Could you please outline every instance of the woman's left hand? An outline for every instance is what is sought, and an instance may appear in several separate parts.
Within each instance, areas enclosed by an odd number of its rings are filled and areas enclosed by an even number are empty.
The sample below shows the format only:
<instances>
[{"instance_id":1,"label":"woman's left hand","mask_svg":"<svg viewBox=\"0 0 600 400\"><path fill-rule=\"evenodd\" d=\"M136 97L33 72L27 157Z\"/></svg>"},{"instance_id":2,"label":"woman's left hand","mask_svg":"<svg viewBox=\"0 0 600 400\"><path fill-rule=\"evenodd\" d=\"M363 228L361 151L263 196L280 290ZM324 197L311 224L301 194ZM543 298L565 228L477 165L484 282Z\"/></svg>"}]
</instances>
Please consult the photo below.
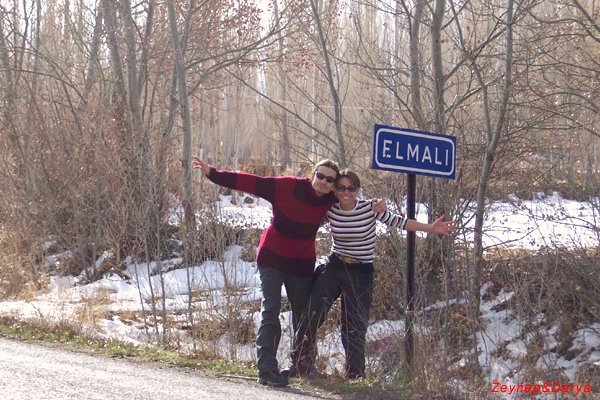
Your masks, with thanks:
<instances>
[{"instance_id":1,"label":"woman's left hand","mask_svg":"<svg viewBox=\"0 0 600 400\"><path fill-rule=\"evenodd\" d=\"M458 229L458 226L456 222L451 220L445 220L445 215L443 215L433 222L432 227L432 232L439 234L447 235L455 233Z\"/></svg>"}]
</instances>

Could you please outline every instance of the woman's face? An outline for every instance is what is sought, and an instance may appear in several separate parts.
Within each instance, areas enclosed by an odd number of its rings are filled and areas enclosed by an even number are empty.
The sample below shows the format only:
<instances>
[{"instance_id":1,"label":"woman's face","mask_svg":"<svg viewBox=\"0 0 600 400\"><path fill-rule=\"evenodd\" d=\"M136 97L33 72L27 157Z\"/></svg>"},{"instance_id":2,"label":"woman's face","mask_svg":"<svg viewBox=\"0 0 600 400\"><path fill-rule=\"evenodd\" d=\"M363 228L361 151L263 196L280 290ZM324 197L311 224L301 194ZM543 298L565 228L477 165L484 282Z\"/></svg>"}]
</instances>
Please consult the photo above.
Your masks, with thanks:
<instances>
[{"instance_id":1,"label":"woman's face","mask_svg":"<svg viewBox=\"0 0 600 400\"><path fill-rule=\"evenodd\" d=\"M331 168L327 167L321 165L317 167L316 171L314 172L313 177L311 184L316 194L319 196L327 195L329 193L334 189L337 172Z\"/></svg>"},{"instance_id":2,"label":"woman's face","mask_svg":"<svg viewBox=\"0 0 600 400\"><path fill-rule=\"evenodd\" d=\"M337 182L335 192L341 207L344 209L350 209L355 207L358 190L358 188L352 184L352 181L347 177L341 177Z\"/></svg>"}]
</instances>

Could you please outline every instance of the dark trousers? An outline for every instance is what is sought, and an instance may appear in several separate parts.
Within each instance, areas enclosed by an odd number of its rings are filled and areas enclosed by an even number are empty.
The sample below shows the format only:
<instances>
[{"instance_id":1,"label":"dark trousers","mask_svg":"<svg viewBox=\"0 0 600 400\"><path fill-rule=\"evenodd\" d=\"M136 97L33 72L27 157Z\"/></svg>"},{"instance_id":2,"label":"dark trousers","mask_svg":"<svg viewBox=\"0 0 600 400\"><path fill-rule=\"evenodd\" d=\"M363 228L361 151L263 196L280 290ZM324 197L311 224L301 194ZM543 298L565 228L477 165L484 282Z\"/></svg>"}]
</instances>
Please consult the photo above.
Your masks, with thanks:
<instances>
[{"instance_id":1,"label":"dark trousers","mask_svg":"<svg viewBox=\"0 0 600 400\"><path fill-rule=\"evenodd\" d=\"M261 283L262 294L261 313L261 320L256 339L257 355L257 370L262 371L278 370L277 351L281 336L281 327L279 318L281 306L281 288L284 284L291 307L293 328L295 333L302 311L306 308L311 290L313 277L304 278L295 276L278 269L258 266Z\"/></svg>"},{"instance_id":2,"label":"dark trousers","mask_svg":"<svg viewBox=\"0 0 600 400\"><path fill-rule=\"evenodd\" d=\"M299 325L296 331L292 353L292 363L301 365L303 357L314 358L311 353L316 346L317 329L324 323L327 314L337 298L341 296L341 336L346 356L345 374L348 378L365 377L365 344L373 292L373 264L346 264L333 254L325 266L320 267L312 291L307 309L303 312Z\"/></svg>"}]
</instances>

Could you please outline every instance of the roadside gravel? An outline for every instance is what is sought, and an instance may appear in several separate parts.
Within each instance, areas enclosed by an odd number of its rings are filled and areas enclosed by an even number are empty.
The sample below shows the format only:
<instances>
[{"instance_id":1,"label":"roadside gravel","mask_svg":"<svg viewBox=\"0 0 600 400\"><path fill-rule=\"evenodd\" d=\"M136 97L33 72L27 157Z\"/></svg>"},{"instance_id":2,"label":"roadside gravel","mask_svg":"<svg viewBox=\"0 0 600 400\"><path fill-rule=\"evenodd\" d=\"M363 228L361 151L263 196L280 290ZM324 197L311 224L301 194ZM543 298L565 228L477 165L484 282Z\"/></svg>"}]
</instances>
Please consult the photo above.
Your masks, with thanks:
<instances>
[{"instance_id":1,"label":"roadside gravel","mask_svg":"<svg viewBox=\"0 0 600 400\"><path fill-rule=\"evenodd\" d=\"M279 400L341 399L335 395L310 393L300 388L293 387L283 388L273 388L261 386L254 380L232 377L211 377L190 369L171 367L164 364L148 362L131 362L125 359L120 359L74 351L64 348L0 338L0 391L2 400L109 400L113 399L142 400L174 400L187 399L204 400L208 399Z\"/></svg>"}]
</instances>

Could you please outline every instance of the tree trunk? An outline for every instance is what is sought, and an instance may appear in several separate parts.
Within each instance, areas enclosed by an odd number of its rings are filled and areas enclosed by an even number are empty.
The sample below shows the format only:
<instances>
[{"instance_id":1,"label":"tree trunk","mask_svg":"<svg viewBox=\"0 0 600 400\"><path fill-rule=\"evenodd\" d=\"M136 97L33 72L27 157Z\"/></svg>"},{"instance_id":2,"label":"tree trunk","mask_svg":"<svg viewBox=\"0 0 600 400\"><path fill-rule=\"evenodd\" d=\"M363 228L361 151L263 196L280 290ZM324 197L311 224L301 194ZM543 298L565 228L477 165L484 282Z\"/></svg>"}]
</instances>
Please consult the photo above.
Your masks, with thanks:
<instances>
[{"instance_id":1,"label":"tree trunk","mask_svg":"<svg viewBox=\"0 0 600 400\"><path fill-rule=\"evenodd\" d=\"M98 59L98 53L100 46L102 31L103 8L99 5L97 8L92 41L90 47L90 53L87 59L88 64L84 79L84 88L82 92L80 108L85 104L86 104L94 82L96 74L96 70Z\"/></svg>"},{"instance_id":2,"label":"tree trunk","mask_svg":"<svg viewBox=\"0 0 600 400\"><path fill-rule=\"evenodd\" d=\"M168 11L169 23L171 34L171 40L174 56L174 62L182 119L183 136L182 159L181 158L182 168L183 202L185 222L189 232L192 232L194 228L194 215L192 199L191 149L191 119L190 115L186 81L186 75L183 55L180 43L174 6L172 0L166 0Z\"/></svg>"},{"instance_id":3,"label":"tree trunk","mask_svg":"<svg viewBox=\"0 0 600 400\"><path fill-rule=\"evenodd\" d=\"M281 28L279 10L277 1L273 1L273 12L275 21L277 21L276 29L277 33L277 37L278 55L280 62L278 66L279 76L279 94L278 99L284 104L286 104L288 100L288 95L289 77L284 67L285 39ZM291 166L291 147L289 123L288 113L284 110L279 110L281 117L281 133L280 154L281 170L284 171Z\"/></svg>"},{"instance_id":4,"label":"tree trunk","mask_svg":"<svg viewBox=\"0 0 600 400\"><path fill-rule=\"evenodd\" d=\"M474 239L474 266L470 290L472 313L474 317L478 318L480 310L480 299L481 275L485 262L483 255L483 228L486 196L495 154L504 125L512 83L513 45L513 0L508 1L506 15L506 47L504 75L504 86L502 90L500 103L498 107L499 111L497 115L495 124L492 128L491 119L491 111L489 95L478 68L474 66L483 91L485 112L487 123L487 142L476 194L477 206L475 214Z\"/></svg>"},{"instance_id":5,"label":"tree trunk","mask_svg":"<svg viewBox=\"0 0 600 400\"><path fill-rule=\"evenodd\" d=\"M415 4L415 11L414 16L411 21L410 30L410 72L411 112L416 125L419 129L426 130L426 125L422 110L421 90L420 92L421 84L420 74L421 68L421 59L419 51L420 43L419 32L425 4L423 0L418 0Z\"/></svg>"},{"instance_id":6,"label":"tree trunk","mask_svg":"<svg viewBox=\"0 0 600 400\"><path fill-rule=\"evenodd\" d=\"M29 178L29 174L28 161L26 157L26 152L19 138L20 136L14 120L13 115L17 114L15 103L16 93L15 94L18 78L14 71L21 69L15 65L11 65L9 50L4 34L5 30L4 24L5 18L5 10L0 6L0 68L3 72L4 84L3 90L4 116L6 123L10 145L9 151L14 160L16 175L25 179L25 183L21 184L22 188L27 190ZM16 53L13 58L17 58Z\"/></svg>"},{"instance_id":7,"label":"tree trunk","mask_svg":"<svg viewBox=\"0 0 600 400\"><path fill-rule=\"evenodd\" d=\"M318 7L317 4L317 0L310 0L310 4L314 19L325 68L326 79L329 87L334 112L333 121L336 135L338 156L338 162L342 165L347 165L346 151L344 142L344 138L342 126L342 107L335 81L335 76L332 68L331 61Z\"/></svg>"},{"instance_id":8,"label":"tree trunk","mask_svg":"<svg viewBox=\"0 0 600 400\"><path fill-rule=\"evenodd\" d=\"M107 43L110 55L110 66L114 80L115 94L115 102L113 109L115 116L121 120L123 128L130 133L133 130L125 111L125 107L127 103L126 96L125 80L121 62L120 49L116 33L116 25L114 9L110 0L102 0L104 24L106 29Z\"/></svg>"}]
</instances>

